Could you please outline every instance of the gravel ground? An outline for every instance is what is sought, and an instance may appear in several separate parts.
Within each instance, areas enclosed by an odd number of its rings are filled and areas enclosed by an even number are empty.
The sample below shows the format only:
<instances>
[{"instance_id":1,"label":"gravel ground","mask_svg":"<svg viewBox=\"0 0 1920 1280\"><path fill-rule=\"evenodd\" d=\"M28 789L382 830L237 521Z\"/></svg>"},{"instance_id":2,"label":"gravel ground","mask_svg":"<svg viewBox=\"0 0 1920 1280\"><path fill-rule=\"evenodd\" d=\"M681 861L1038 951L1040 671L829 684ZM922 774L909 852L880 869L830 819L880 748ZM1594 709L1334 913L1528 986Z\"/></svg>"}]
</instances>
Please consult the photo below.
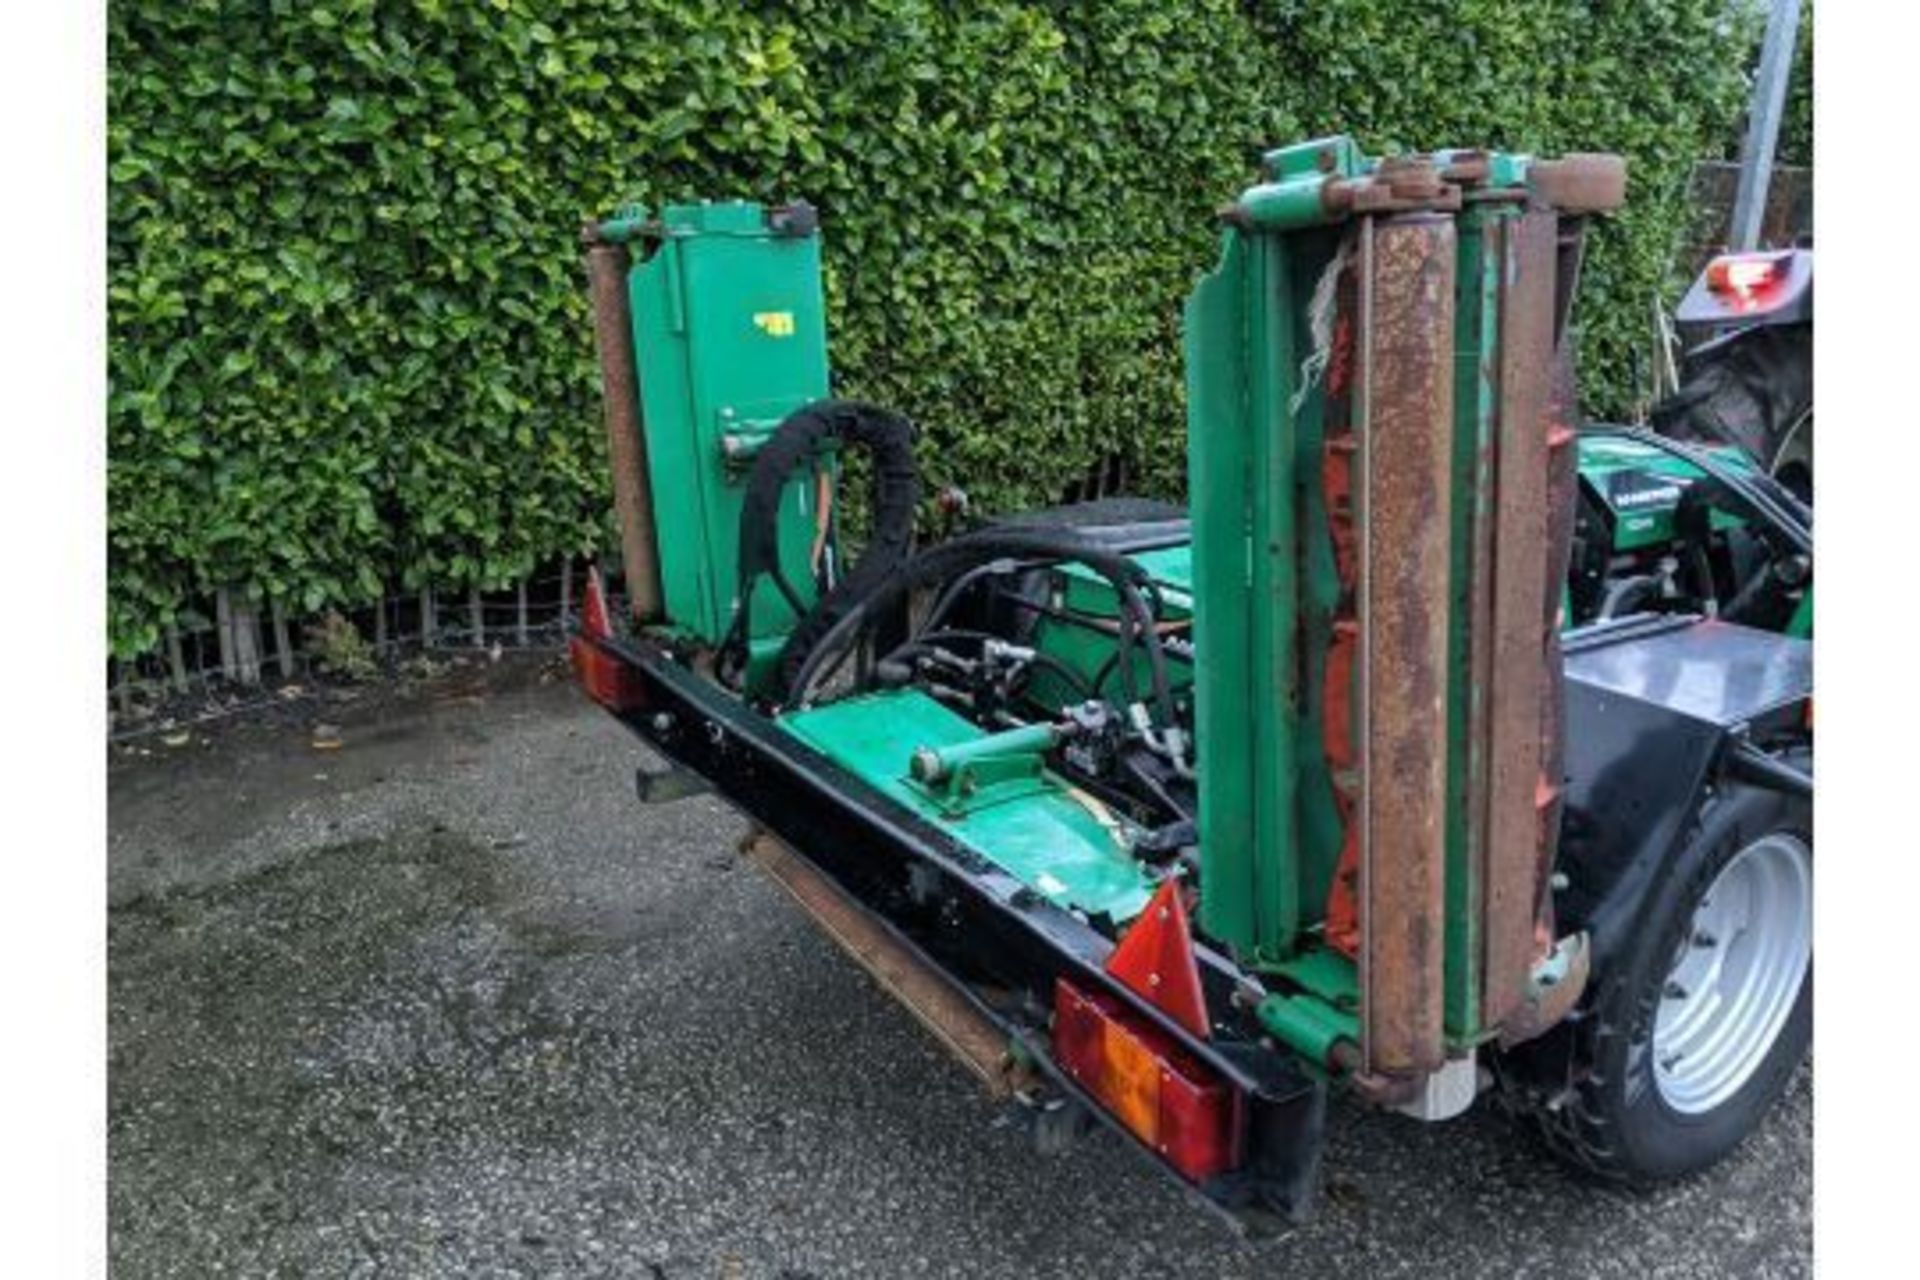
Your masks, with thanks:
<instances>
[{"instance_id":1,"label":"gravel ground","mask_svg":"<svg viewBox=\"0 0 1920 1280\"><path fill-rule=\"evenodd\" d=\"M1334 1106L1323 1205L1315 1220L1285 1238L1245 1241L1103 1131L1061 1157L1037 1156L971 1080L731 849L744 824L708 797L645 809L631 795L642 748L565 684L520 667L329 712L342 745L321 751L299 716L123 752L110 762L110 1250L115 1275L563 1275L708 1276L1278 1274L1400 1276L1797 1276L1811 1273L1811 1083L1805 1071L1762 1131L1722 1168L1652 1195L1628 1194L1577 1183L1484 1106L1439 1127Z\"/></svg>"}]
</instances>

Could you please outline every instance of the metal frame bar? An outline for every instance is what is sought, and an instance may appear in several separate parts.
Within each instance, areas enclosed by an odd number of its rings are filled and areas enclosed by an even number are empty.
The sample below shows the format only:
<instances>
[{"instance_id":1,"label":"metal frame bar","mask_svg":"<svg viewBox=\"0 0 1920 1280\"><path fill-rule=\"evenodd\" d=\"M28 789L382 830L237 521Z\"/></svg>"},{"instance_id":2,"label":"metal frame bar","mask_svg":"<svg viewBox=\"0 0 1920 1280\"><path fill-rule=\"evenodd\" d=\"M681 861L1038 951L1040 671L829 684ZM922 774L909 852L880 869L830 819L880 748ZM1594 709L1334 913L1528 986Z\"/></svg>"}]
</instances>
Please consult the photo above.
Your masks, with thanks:
<instances>
[{"instance_id":1,"label":"metal frame bar","mask_svg":"<svg viewBox=\"0 0 1920 1280\"><path fill-rule=\"evenodd\" d=\"M1104 1116L1052 1063L1046 1021L1057 977L1109 995L1245 1095L1247 1157L1239 1170L1196 1188L1129 1133L1132 1145L1180 1183L1252 1231L1303 1217L1312 1201L1324 1120L1326 1084L1269 1043L1251 1011L1262 988L1216 952L1200 949L1201 969L1215 1034L1203 1041L1105 972L1112 943L1087 922L1053 905L928 822L894 803L645 640L581 638L623 664L640 685L641 709L615 714L627 727L712 787L823 875L908 955L947 978L972 1009L1015 1040L1057 1085Z\"/></svg>"}]
</instances>

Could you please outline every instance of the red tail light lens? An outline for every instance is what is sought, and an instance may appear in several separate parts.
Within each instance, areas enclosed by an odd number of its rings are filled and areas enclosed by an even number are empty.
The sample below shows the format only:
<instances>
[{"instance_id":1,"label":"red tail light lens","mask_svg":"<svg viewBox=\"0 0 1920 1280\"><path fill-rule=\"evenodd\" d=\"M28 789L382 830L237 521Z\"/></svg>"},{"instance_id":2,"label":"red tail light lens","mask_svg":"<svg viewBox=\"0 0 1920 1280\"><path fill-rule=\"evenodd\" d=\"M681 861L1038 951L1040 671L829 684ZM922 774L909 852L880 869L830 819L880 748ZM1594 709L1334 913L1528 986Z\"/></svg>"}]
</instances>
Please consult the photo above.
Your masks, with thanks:
<instances>
[{"instance_id":1,"label":"red tail light lens","mask_svg":"<svg viewBox=\"0 0 1920 1280\"><path fill-rule=\"evenodd\" d=\"M1785 253L1724 255L1714 259L1707 268L1706 279L1709 289L1738 306L1754 306L1768 293L1786 280L1790 255Z\"/></svg>"},{"instance_id":2,"label":"red tail light lens","mask_svg":"<svg viewBox=\"0 0 1920 1280\"><path fill-rule=\"evenodd\" d=\"M1117 1117L1132 1133L1196 1183L1229 1170L1239 1163L1240 1096L1234 1089L1157 1028L1131 1016L1114 998L1098 992L1085 992L1063 978L1056 981L1053 1039L1055 1056L1062 1069Z\"/></svg>"}]
</instances>

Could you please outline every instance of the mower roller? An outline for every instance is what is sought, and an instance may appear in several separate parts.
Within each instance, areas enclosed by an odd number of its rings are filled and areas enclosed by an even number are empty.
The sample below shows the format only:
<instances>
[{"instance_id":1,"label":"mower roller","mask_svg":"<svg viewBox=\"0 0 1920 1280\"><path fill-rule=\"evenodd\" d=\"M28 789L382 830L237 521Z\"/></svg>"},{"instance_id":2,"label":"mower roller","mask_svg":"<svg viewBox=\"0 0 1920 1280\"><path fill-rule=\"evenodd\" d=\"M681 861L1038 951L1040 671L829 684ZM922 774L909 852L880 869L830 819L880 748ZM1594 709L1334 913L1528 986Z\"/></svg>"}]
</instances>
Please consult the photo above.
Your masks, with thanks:
<instances>
[{"instance_id":1,"label":"mower roller","mask_svg":"<svg viewBox=\"0 0 1920 1280\"><path fill-rule=\"evenodd\" d=\"M572 652L584 688L670 762L641 773L643 799L713 788L757 823L752 858L1051 1144L1097 1117L1205 1201L1253 1228L1298 1219L1311 1207L1330 1089L1430 1122L1458 1114L1491 1088L1570 1161L1613 1179L1645 1183L1710 1164L1750 1131L1810 1041L1811 767L1811 512L1737 456L1627 428L1583 430L1576 416L1572 315L1587 223L1624 199L1625 169L1614 156L1537 157L1465 148L1373 159L1343 137L1270 151L1258 182L1222 211L1220 261L1186 303L1188 506L1128 498L999 516L916 548L915 427L887 408L830 397L818 213L806 203L635 207L586 227L627 598L618 610L596 569ZM843 558L839 487L848 450L872 454L871 535L857 561Z\"/></svg>"}]
</instances>

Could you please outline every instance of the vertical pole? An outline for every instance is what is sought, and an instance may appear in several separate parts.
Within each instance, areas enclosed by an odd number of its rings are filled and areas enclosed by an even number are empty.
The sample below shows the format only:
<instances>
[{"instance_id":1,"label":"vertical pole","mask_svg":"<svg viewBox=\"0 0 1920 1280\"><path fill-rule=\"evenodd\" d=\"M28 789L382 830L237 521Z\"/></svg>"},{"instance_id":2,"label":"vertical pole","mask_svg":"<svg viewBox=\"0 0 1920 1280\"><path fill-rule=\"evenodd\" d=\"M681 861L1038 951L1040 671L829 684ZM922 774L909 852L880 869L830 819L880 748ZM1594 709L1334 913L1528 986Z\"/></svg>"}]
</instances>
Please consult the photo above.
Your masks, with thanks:
<instances>
[{"instance_id":1,"label":"vertical pole","mask_svg":"<svg viewBox=\"0 0 1920 1280\"><path fill-rule=\"evenodd\" d=\"M1772 0L1748 114L1748 127L1741 154L1739 176L1729 234L1729 247L1736 252L1758 247L1796 40L1800 0Z\"/></svg>"},{"instance_id":2,"label":"vertical pole","mask_svg":"<svg viewBox=\"0 0 1920 1280\"><path fill-rule=\"evenodd\" d=\"M376 654L384 655L388 645L388 598L382 593L375 602L374 642Z\"/></svg>"},{"instance_id":3,"label":"vertical pole","mask_svg":"<svg viewBox=\"0 0 1920 1280\"><path fill-rule=\"evenodd\" d=\"M258 684L261 676L260 657L261 644L258 623L257 601L250 595L245 595L230 605L230 615L234 637L236 673L242 683L250 685Z\"/></svg>"},{"instance_id":4,"label":"vertical pole","mask_svg":"<svg viewBox=\"0 0 1920 1280\"><path fill-rule=\"evenodd\" d=\"M1510 221L1501 266L1499 393L1495 430L1489 668L1494 674L1486 693L1484 872L1480 927L1483 964L1481 1026L1499 1026L1524 1000L1535 946L1536 866L1540 844L1537 802L1543 766L1541 726L1546 697L1545 644L1560 593L1551 589L1553 445L1557 427L1550 413L1560 219L1551 210L1531 210Z\"/></svg>"},{"instance_id":5,"label":"vertical pole","mask_svg":"<svg viewBox=\"0 0 1920 1280\"><path fill-rule=\"evenodd\" d=\"M276 659L279 671L283 679L291 680L295 673L293 656L284 604L281 598L275 596L271 601L271 617Z\"/></svg>"},{"instance_id":6,"label":"vertical pole","mask_svg":"<svg viewBox=\"0 0 1920 1280\"><path fill-rule=\"evenodd\" d=\"M516 642L519 647L527 647L529 643L527 580L523 577L518 582L516 588Z\"/></svg>"},{"instance_id":7,"label":"vertical pole","mask_svg":"<svg viewBox=\"0 0 1920 1280\"><path fill-rule=\"evenodd\" d=\"M1359 851L1361 1016L1366 1069L1374 1074L1416 1076L1438 1069L1444 1060L1444 946L1448 727L1446 701L1452 500L1456 230L1448 215L1415 212L1362 220L1355 421L1360 424L1357 487L1359 645L1356 678L1359 727Z\"/></svg>"},{"instance_id":8,"label":"vertical pole","mask_svg":"<svg viewBox=\"0 0 1920 1280\"><path fill-rule=\"evenodd\" d=\"M481 592L477 586L470 587L469 602L471 641L474 648L485 648L484 612Z\"/></svg>"},{"instance_id":9,"label":"vertical pole","mask_svg":"<svg viewBox=\"0 0 1920 1280\"><path fill-rule=\"evenodd\" d=\"M420 632L422 649L431 648L436 630L435 603L433 591L430 585L421 587L420 598Z\"/></svg>"},{"instance_id":10,"label":"vertical pole","mask_svg":"<svg viewBox=\"0 0 1920 1280\"><path fill-rule=\"evenodd\" d=\"M182 694L187 692L188 682L179 633L176 628L169 626L165 634L166 654L172 686L175 692Z\"/></svg>"},{"instance_id":11,"label":"vertical pole","mask_svg":"<svg viewBox=\"0 0 1920 1280\"><path fill-rule=\"evenodd\" d=\"M216 625L220 666L222 677L231 681L235 676L234 640L231 601L226 589L216 591Z\"/></svg>"},{"instance_id":12,"label":"vertical pole","mask_svg":"<svg viewBox=\"0 0 1920 1280\"><path fill-rule=\"evenodd\" d=\"M646 622L661 615L662 591L650 472L645 440L628 287L631 256L626 244L604 241L591 221L582 232L603 384L605 426L630 607L635 618Z\"/></svg>"}]
</instances>

